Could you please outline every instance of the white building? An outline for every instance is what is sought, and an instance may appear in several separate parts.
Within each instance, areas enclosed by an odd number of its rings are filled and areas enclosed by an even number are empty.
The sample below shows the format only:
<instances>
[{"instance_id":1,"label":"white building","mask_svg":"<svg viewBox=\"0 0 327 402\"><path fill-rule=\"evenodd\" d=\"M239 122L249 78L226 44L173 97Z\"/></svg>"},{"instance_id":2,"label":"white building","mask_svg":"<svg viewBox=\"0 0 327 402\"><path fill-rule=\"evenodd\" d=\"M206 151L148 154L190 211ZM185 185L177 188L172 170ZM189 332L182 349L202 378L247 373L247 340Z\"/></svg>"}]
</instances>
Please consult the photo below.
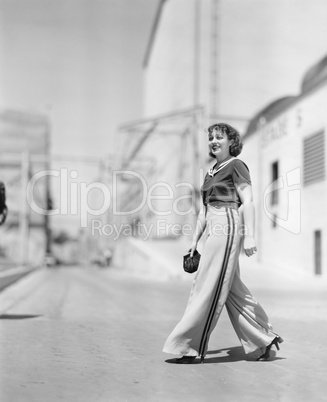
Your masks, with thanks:
<instances>
[{"instance_id":1,"label":"white building","mask_svg":"<svg viewBox=\"0 0 327 402\"><path fill-rule=\"evenodd\" d=\"M252 120L244 137L245 144L242 158L248 165L252 174L255 199L257 206L257 237L259 244L259 258L264 262L286 269L291 267L307 273L326 274L325 268L327 251L327 218L323 207L327 204L326 163L326 139L327 117L326 113L327 97L327 55L305 74L300 95L281 98L260 111Z\"/></svg>"}]
</instances>

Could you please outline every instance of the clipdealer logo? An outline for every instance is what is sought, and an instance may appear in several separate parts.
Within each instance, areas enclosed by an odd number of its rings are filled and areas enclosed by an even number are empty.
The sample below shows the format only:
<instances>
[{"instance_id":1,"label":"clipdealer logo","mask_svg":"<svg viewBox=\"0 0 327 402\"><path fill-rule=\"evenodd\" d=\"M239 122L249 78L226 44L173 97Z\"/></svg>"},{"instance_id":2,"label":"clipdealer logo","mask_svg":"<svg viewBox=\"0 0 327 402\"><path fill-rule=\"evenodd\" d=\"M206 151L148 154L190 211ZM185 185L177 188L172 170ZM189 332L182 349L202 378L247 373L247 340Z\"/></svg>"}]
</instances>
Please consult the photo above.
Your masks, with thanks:
<instances>
[{"instance_id":1,"label":"clipdealer logo","mask_svg":"<svg viewBox=\"0 0 327 402\"><path fill-rule=\"evenodd\" d=\"M172 186L164 182L156 182L149 187L146 181L142 175L134 171L118 170L112 172L112 185L110 189L106 184L96 181L89 184L85 182L75 182L69 183L69 179L77 180L78 174L77 170L73 170L69 173L68 168L62 168L59 170L49 170L41 171L32 176L28 183L26 195L28 204L33 211L40 215L80 215L80 223L82 228L88 227L88 216L101 216L112 207L112 214L116 216L122 216L131 215L137 213L146 205L153 215L164 216L173 214L181 215L196 214L195 201L195 196L196 192L194 186L187 182L180 182ZM59 207L49 210L43 208L37 203L35 195L37 193L36 188L39 181L48 177L58 178L60 183L60 203ZM126 211L119 210L120 204L120 195L118 190L119 178L129 176L134 180L139 180L138 184L141 191L142 198L133 209ZM98 191L97 198L103 200L102 205L98 208L92 208L89 201L89 197L92 191ZM168 202L166 211L155 208L154 203L159 200ZM174 191L181 191L182 188L185 194L176 197ZM186 199L188 208L185 210L180 206ZM155 193L159 189L161 196Z\"/></svg>"},{"instance_id":2,"label":"clipdealer logo","mask_svg":"<svg viewBox=\"0 0 327 402\"><path fill-rule=\"evenodd\" d=\"M132 215L138 212L145 206L156 216L167 216L173 214L181 216L190 214L196 215L196 192L194 186L187 182L180 182L172 186L164 182L157 182L149 186L142 175L134 171L118 170L112 172L112 184L110 188L104 183L97 181L89 183L83 182L69 182L70 179L76 180L79 173L75 170L69 171L66 167L59 170L47 170L36 173L28 182L26 195L28 204L33 211L41 215L75 215L80 217L80 226L85 229L88 225L90 216L95 217L103 215L112 207L112 216L123 216ZM269 185L264 191L263 198L263 206L265 214L280 227L292 233L297 234L301 233L301 168L296 168ZM60 205L56 208L49 210L43 208L37 203L35 195L38 182L48 177L58 178L60 183ZM127 211L119 210L121 198L117 187L121 179L129 175L132 180L137 181L140 189L141 199L134 208ZM278 205L278 209L270 205L271 194L276 190L284 194L283 198L287 200L286 204ZM133 230L129 228L112 228L111 223L102 224L104 232L120 234L124 229L126 234ZM97 208L92 208L89 197L93 191L98 191L97 199L103 199L102 205ZM92 224L92 230L101 230L99 220ZM165 201L160 204L168 209L164 210L155 207L156 201ZM185 231L174 223L173 230L180 233ZM142 226L138 227L144 232L148 238L148 231ZM203 182L203 170L200 170L200 182ZM156 189L160 189L161 196L156 194ZM176 190L179 194L184 193L184 195L176 196ZM199 208L204 208L201 202ZM184 230L189 232L189 226ZM230 190L226 187L225 192Z\"/></svg>"}]
</instances>

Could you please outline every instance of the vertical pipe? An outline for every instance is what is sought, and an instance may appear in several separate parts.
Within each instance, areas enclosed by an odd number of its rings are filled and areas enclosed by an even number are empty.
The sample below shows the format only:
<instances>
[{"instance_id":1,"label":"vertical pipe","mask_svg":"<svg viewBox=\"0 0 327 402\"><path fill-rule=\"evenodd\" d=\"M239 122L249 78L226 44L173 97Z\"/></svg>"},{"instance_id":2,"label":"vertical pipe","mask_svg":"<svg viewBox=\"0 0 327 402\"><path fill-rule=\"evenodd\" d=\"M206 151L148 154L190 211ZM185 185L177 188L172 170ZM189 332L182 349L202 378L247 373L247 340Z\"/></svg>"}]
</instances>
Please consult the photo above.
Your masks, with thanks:
<instances>
[{"instance_id":1,"label":"vertical pipe","mask_svg":"<svg viewBox=\"0 0 327 402\"><path fill-rule=\"evenodd\" d=\"M195 107L198 106L200 101L199 96L200 67L200 29L201 7L200 0L195 0L194 7L194 78L193 82L194 84L193 103ZM194 198L195 206L195 217L194 224L196 224L197 215L199 211L197 196L200 183L198 183L199 175L198 176L199 164L199 143L198 139L199 131L199 125L198 112L194 109L193 118L193 126L191 130L192 139L193 169L192 179L195 192Z\"/></svg>"},{"instance_id":2,"label":"vertical pipe","mask_svg":"<svg viewBox=\"0 0 327 402\"><path fill-rule=\"evenodd\" d=\"M219 19L218 12L219 4L219 0L211 0L211 38L210 71L210 100L209 113L211 117L218 115L218 55L218 37Z\"/></svg>"},{"instance_id":3,"label":"vertical pipe","mask_svg":"<svg viewBox=\"0 0 327 402\"><path fill-rule=\"evenodd\" d=\"M107 185L106 169L104 160L100 158L98 166L98 178L99 182L105 185ZM104 239L103 236L99 236L96 241L96 251L98 255L102 250L106 249L106 245L107 239ZM105 212L99 217L101 222L101 229L106 223L106 212ZM94 240L95 234L91 233L91 237L93 241Z\"/></svg>"},{"instance_id":4,"label":"vertical pipe","mask_svg":"<svg viewBox=\"0 0 327 402\"><path fill-rule=\"evenodd\" d=\"M192 131L193 165L193 178L192 178L195 191L195 223L196 221L197 215L199 212L199 207L198 196L200 187L199 178L199 167L200 169L199 160L199 143L198 139L199 133L199 123L200 125L199 117L199 113L198 111L194 111L193 124Z\"/></svg>"},{"instance_id":5,"label":"vertical pipe","mask_svg":"<svg viewBox=\"0 0 327 402\"><path fill-rule=\"evenodd\" d=\"M187 166L188 150L187 143L188 145L189 127L187 127L187 129L182 132L180 136L180 150L179 154L180 154L178 170L178 182L182 183L186 179L184 171L185 171L185 167ZM182 226L185 222L185 215L181 214L179 220L180 218L180 223ZM177 192L178 196L180 196L184 195L182 191L178 189Z\"/></svg>"},{"instance_id":6,"label":"vertical pipe","mask_svg":"<svg viewBox=\"0 0 327 402\"><path fill-rule=\"evenodd\" d=\"M193 103L196 107L199 103L199 97L200 75L200 58L201 60L200 53L200 27L201 9L200 0L195 0L194 9L194 68L193 91Z\"/></svg>"},{"instance_id":7,"label":"vertical pipe","mask_svg":"<svg viewBox=\"0 0 327 402\"><path fill-rule=\"evenodd\" d=\"M29 151L24 151L21 155L21 204L19 221L20 235L20 263L24 265L28 262L29 236L29 213L28 206L26 198L26 193L29 177Z\"/></svg>"},{"instance_id":8,"label":"vertical pipe","mask_svg":"<svg viewBox=\"0 0 327 402\"><path fill-rule=\"evenodd\" d=\"M47 214L45 214L44 219L45 230L46 244L46 255L51 255L52 251L52 235L50 221L50 216ZM50 118L48 118L46 129L46 147L45 152L48 157L48 159L45 166L46 170L50 170L51 167L50 162L50 137L51 133L50 128ZM50 176L46 174L46 187L45 191L47 207L48 212L52 207L52 201L50 185ZM48 109L50 115L51 109L49 105Z\"/></svg>"}]
</instances>

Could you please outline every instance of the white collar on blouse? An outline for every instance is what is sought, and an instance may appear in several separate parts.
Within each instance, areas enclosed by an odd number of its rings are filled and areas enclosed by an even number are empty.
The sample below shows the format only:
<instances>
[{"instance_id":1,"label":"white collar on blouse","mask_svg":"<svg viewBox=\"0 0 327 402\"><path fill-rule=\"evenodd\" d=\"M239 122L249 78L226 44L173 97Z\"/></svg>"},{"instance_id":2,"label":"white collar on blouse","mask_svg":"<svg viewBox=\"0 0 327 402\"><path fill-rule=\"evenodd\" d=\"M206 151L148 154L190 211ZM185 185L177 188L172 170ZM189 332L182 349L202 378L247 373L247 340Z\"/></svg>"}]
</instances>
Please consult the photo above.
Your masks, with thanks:
<instances>
[{"instance_id":1,"label":"white collar on blouse","mask_svg":"<svg viewBox=\"0 0 327 402\"><path fill-rule=\"evenodd\" d=\"M231 158L219 165L218 169L213 169L213 168L208 170L208 175L212 177L228 164L233 160L237 158L233 157L231 157Z\"/></svg>"}]
</instances>

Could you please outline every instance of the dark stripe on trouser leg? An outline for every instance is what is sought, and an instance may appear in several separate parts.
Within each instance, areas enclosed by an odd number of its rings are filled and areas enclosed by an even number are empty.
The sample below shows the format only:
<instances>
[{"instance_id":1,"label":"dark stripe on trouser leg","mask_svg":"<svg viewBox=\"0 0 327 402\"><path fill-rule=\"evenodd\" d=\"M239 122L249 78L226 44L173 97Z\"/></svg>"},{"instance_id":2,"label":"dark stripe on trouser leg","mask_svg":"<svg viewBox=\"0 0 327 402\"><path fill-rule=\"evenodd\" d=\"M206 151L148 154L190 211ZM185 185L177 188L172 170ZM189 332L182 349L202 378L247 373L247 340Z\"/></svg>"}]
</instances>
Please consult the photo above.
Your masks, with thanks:
<instances>
[{"instance_id":1,"label":"dark stripe on trouser leg","mask_svg":"<svg viewBox=\"0 0 327 402\"><path fill-rule=\"evenodd\" d=\"M213 319L216 311L218 302L220 297L223 284L226 272L228 267L229 259L233 243L234 235L234 226L235 224L233 215L230 210L226 208L226 213L228 221L228 236L227 241L224 258L222 266L222 270L219 278L215 294L211 308L208 317L201 342L200 346L201 356L203 356L208 340L208 338ZM231 227L231 225L231 219L233 223Z\"/></svg>"},{"instance_id":2,"label":"dark stripe on trouser leg","mask_svg":"<svg viewBox=\"0 0 327 402\"><path fill-rule=\"evenodd\" d=\"M230 241L230 221L229 212L227 208L225 208L227 218L228 222L228 235L225 250L225 252L220 274L215 292L212 303L203 332L200 344L199 352L202 357L204 354L208 338L208 335L214 315L221 287L221 282L223 281L225 274L228 259L227 259Z\"/></svg>"},{"instance_id":3,"label":"dark stripe on trouser leg","mask_svg":"<svg viewBox=\"0 0 327 402\"><path fill-rule=\"evenodd\" d=\"M203 358L208 340L208 337L213 320L217 307L223 284L229 261L230 254L232 249L235 231L235 224L233 215L229 209L225 207L228 223L228 236L225 251L222 267L222 270L218 282L214 297L204 329L200 344L199 353ZM232 219L232 225L230 224Z\"/></svg>"}]
</instances>

